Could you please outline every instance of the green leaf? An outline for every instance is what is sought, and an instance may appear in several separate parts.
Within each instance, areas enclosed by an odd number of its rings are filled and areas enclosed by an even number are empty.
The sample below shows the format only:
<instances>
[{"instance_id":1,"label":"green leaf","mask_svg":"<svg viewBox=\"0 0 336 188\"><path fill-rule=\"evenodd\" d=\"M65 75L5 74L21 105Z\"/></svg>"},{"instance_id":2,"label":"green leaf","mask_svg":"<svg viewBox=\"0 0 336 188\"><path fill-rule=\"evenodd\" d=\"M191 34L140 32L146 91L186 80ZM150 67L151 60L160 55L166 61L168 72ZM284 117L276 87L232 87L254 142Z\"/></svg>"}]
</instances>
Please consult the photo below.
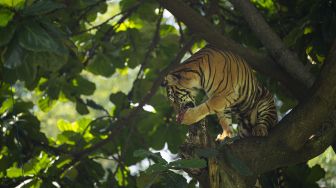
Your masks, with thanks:
<instances>
[{"instance_id":1,"label":"green leaf","mask_svg":"<svg viewBox=\"0 0 336 188\"><path fill-rule=\"evenodd\" d=\"M316 182L325 176L326 173L323 168L322 169L320 165L316 165L314 166L310 169L310 172L306 179L308 181L312 183L315 183Z\"/></svg>"},{"instance_id":2,"label":"green leaf","mask_svg":"<svg viewBox=\"0 0 336 188\"><path fill-rule=\"evenodd\" d=\"M172 187L181 188L187 188L188 186L188 184L186 180L182 175L175 173L171 171L167 171L167 172L163 174L162 182L160 182L159 186L156 187L174 188Z\"/></svg>"},{"instance_id":3,"label":"green leaf","mask_svg":"<svg viewBox=\"0 0 336 188\"><path fill-rule=\"evenodd\" d=\"M147 150L141 149L137 149L139 150L134 151L133 156L135 157L144 158L149 157L153 159L155 161L162 164L167 164L167 161L161 157L162 156L158 153L154 153Z\"/></svg>"},{"instance_id":4,"label":"green leaf","mask_svg":"<svg viewBox=\"0 0 336 188\"><path fill-rule=\"evenodd\" d=\"M4 62L4 66L7 68L11 69L15 68L19 66L23 63L23 56L24 52L22 48L17 42L16 40L13 40L10 44L8 48L5 52L2 57L2 61Z\"/></svg>"},{"instance_id":5,"label":"green leaf","mask_svg":"<svg viewBox=\"0 0 336 188\"><path fill-rule=\"evenodd\" d=\"M76 103L76 110L79 114L84 115L89 113L89 111L86 105L87 104L84 104L81 100L77 100Z\"/></svg>"},{"instance_id":6,"label":"green leaf","mask_svg":"<svg viewBox=\"0 0 336 188\"><path fill-rule=\"evenodd\" d=\"M58 9L66 7L63 4L57 3L53 1L47 0L48 1L44 0L43 1L39 1L35 3L31 6L23 10L23 14L28 15L40 15L48 13Z\"/></svg>"},{"instance_id":7,"label":"green leaf","mask_svg":"<svg viewBox=\"0 0 336 188\"><path fill-rule=\"evenodd\" d=\"M108 132L109 128L113 125L111 125L111 120L105 119L97 119L99 120L94 120L91 124L90 132L95 135L100 135Z\"/></svg>"},{"instance_id":8,"label":"green leaf","mask_svg":"<svg viewBox=\"0 0 336 188\"><path fill-rule=\"evenodd\" d=\"M28 63L30 62L23 61L21 65L17 67L17 75L19 79L26 82L26 85L30 85L31 84L35 81L37 73L37 69L36 65L32 64Z\"/></svg>"},{"instance_id":9,"label":"green leaf","mask_svg":"<svg viewBox=\"0 0 336 188\"><path fill-rule=\"evenodd\" d=\"M122 92L116 92L118 93L111 94L110 97L110 101L114 103L114 105L119 106L121 106L123 102L122 101L126 100L126 95Z\"/></svg>"},{"instance_id":10,"label":"green leaf","mask_svg":"<svg viewBox=\"0 0 336 188\"><path fill-rule=\"evenodd\" d=\"M149 188L155 183L159 182L162 177L161 178L160 174L154 174L144 173L140 173L140 176L137 178L136 183L138 188Z\"/></svg>"},{"instance_id":11,"label":"green leaf","mask_svg":"<svg viewBox=\"0 0 336 188\"><path fill-rule=\"evenodd\" d=\"M1 104L0 110L0 114L3 114L5 112L10 110L10 108L11 110L14 104L14 102L12 98L9 98L7 99L2 103Z\"/></svg>"},{"instance_id":12,"label":"green leaf","mask_svg":"<svg viewBox=\"0 0 336 188\"><path fill-rule=\"evenodd\" d=\"M81 147L82 147L84 143L82 142L78 142L83 139L82 138L81 134L71 131L63 131L62 133L57 135L57 142L61 144L67 144L72 146Z\"/></svg>"},{"instance_id":13,"label":"green leaf","mask_svg":"<svg viewBox=\"0 0 336 188\"><path fill-rule=\"evenodd\" d=\"M78 125L77 127L76 124L73 124L64 120L60 119L62 120L58 120L57 122L57 126L60 131L74 131L74 132L78 131L79 127L78 129Z\"/></svg>"},{"instance_id":14,"label":"green leaf","mask_svg":"<svg viewBox=\"0 0 336 188\"><path fill-rule=\"evenodd\" d=\"M20 31L19 36L19 42L22 47L28 50L30 50L36 52L52 52L56 53L60 55L64 55L65 52L66 54L66 49L64 49L64 46L57 41L51 36L48 34L46 30L41 27L40 24L34 21L29 21L31 22L26 22L25 24Z\"/></svg>"},{"instance_id":15,"label":"green leaf","mask_svg":"<svg viewBox=\"0 0 336 188\"><path fill-rule=\"evenodd\" d=\"M206 161L202 159L191 159L189 160L185 159L181 159L169 163L168 166L169 167L175 169L192 168L205 168L207 165Z\"/></svg>"},{"instance_id":16,"label":"green leaf","mask_svg":"<svg viewBox=\"0 0 336 188\"><path fill-rule=\"evenodd\" d=\"M100 75L107 77L109 77L115 72L115 68L111 62L111 60L105 55L101 53L97 54L99 55L96 55L92 62L92 64L91 62L87 68L87 70L93 73L93 74Z\"/></svg>"},{"instance_id":17,"label":"green leaf","mask_svg":"<svg viewBox=\"0 0 336 188\"><path fill-rule=\"evenodd\" d=\"M9 43L12 38L14 34L16 29L16 25L14 24L10 24L9 26L2 28L0 28L0 47L5 45Z\"/></svg>"},{"instance_id":18,"label":"green leaf","mask_svg":"<svg viewBox=\"0 0 336 188\"><path fill-rule=\"evenodd\" d=\"M92 95L94 92L96 88L96 85L92 82L81 76L76 76L72 81L72 86L74 86L74 90L79 94L88 95Z\"/></svg>"},{"instance_id":19,"label":"green leaf","mask_svg":"<svg viewBox=\"0 0 336 188\"><path fill-rule=\"evenodd\" d=\"M154 164L150 166L148 166L150 167L146 169L146 173L159 173L165 171L169 169L166 164L159 163L155 163L157 164Z\"/></svg>"},{"instance_id":20,"label":"green leaf","mask_svg":"<svg viewBox=\"0 0 336 188\"><path fill-rule=\"evenodd\" d=\"M109 98L110 98L110 100L115 106L114 115L118 116L119 115L120 115L123 110L124 109L128 107L129 106L129 102L126 95L125 94L121 92L116 92L118 93L111 94Z\"/></svg>"},{"instance_id":21,"label":"green leaf","mask_svg":"<svg viewBox=\"0 0 336 188\"><path fill-rule=\"evenodd\" d=\"M15 8L23 6L23 5L25 1L26 0L1 0L0 3L0 5L3 5L9 7L15 7Z\"/></svg>"},{"instance_id":22,"label":"green leaf","mask_svg":"<svg viewBox=\"0 0 336 188\"><path fill-rule=\"evenodd\" d=\"M23 175L23 170L20 168L14 167L10 167L12 168L7 169L7 176L10 178L14 178L19 177Z\"/></svg>"},{"instance_id":23,"label":"green leaf","mask_svg":"<svg viewBox=\"0 0 336 188\"><path fill-rule=\"evenodd\" d=\"M37 65L42 68L42 69L47 71L56 72L65 64L67 60L67 56L61 56L54 53L48 52L32 52L28 54L24 60L30 64L33 65Z\"/></svg>"},{"instance_id":24,"label":"green leaf","mask_svg":"<svg viewBox=\"0 0 336 188\"><path fill-rule=\"evenodd\" d=\"M50 111L55 103L54 101L49 98L49 96L45 96L41 97L38 101L38 103L37 103L39 108L44 112L46 112Z\"/></svg>"},{"instance_id":25,"label":"green leaf","mask_svg":"<svg viewBox=\"0 0 336 188\"><path fill-rule=\"evenodd\" d=\"M14 13L7 9L1 8L0 9L0 27L4 27L7 26L8 22L11 21L14 15Z\"/></svg>"}]
</instances>

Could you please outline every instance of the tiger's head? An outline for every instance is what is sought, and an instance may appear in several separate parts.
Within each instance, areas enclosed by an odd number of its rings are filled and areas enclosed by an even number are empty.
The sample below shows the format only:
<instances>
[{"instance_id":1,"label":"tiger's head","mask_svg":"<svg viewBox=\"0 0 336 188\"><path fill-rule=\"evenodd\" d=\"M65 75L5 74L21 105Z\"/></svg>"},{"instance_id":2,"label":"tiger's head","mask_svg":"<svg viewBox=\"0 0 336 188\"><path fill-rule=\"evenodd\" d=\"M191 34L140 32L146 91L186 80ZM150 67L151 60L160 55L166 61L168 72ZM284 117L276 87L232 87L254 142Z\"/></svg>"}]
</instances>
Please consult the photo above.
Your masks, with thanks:
<instances>
[{"instance_id":1,"label":"tiger's head","mask_svg":"<svg viewBox=\"0 0 336 188\"><path fill-rule=\"evenodd\" d=\"M194 105L195 98L200 88L200 79L196 70L191 69L184 65L179 68L174 70L167 74L161 84L161 86L166 87L167 91L167 95L170 100L174 103L177 104L181 105L179 106L193 107Z\"/></svg>"}]
</instances>

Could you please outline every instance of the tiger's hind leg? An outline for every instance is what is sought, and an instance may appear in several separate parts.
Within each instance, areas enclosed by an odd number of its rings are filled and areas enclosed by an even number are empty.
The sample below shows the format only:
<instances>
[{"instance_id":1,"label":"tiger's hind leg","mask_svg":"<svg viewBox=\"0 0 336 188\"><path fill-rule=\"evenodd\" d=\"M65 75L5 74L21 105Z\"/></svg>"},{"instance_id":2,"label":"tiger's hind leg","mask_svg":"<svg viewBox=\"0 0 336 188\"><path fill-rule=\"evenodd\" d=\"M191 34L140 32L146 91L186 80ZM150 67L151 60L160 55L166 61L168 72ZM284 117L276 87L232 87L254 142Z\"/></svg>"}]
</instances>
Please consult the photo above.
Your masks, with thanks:
<instances>
[{"instance_id":1,"label":"tiger's hind leg","mask_svg":"<svg viewBox=\"0 0 336 188\"><path fill-rule=\"evenodd\" d=\"M232 137L232 133L233 134L231 129L230 126L232 123L232 118L231 111L232 110L228 109L223 112L219 113L216 114L219 120L219 122L223 130L222 134L219 134L216 139L216 141L222 141L227 137Z\"/></svg>"},{"instance_id":2,"label":"tiger's hind leg","mask_svg":"<svg viewBox=\"0 0 336 188\"><path fill-rule=\"evenodd\" d=\"M255 136L267 136L268 134L269 129L271 129L277 122L277 115L276 110L273 99L273 96L270 95L270 96L264 98L264 100L261 100L257 106L257 110L255 115L256 117L256 121L255 125L252 129L252 135Z\"/></svg>"}]
</instances>

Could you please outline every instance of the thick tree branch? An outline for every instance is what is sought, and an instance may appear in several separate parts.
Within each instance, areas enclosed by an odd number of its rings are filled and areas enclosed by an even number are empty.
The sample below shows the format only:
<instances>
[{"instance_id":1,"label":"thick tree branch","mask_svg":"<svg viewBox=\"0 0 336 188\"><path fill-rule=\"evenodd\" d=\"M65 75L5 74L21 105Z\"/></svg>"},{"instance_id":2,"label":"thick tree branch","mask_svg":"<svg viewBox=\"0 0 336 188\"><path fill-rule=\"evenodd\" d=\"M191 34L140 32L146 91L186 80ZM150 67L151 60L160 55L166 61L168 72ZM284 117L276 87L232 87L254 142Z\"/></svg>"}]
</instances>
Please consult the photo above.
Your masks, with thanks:
<instances>
[{"instance_id":1,"label":"thick tree branch","mask_svg":"<svg viewBox=\"0 0 336 188\"><path fill-rule=\"evenodd\" d=\"M290 51L284 44L280 38L272 29L266 22L262 16L254 6L249 0L229 0L236 8L240 10L250 27L254 32L259 39L271 54L274 60L278 62L287 71L296 79L305 84L308 88L312 86L314 82L314 78L313 75L306 71L303 65L295 54Z\"/></svg>"},{"instance_id":2,"label":"thick tree branch","mask_svg":"<svg viewBox=\"0 0 336 188\"><path fill-rule=\"evenodd\" d=\"M334 118L333 116L328 116L331 114L335 114L336 100L336 89L335 85L336 81L336 59L335 44L328 56L328 60L325 64L321 72L319 77L314 85L311 89L312 92L316 91L311 97L311 98L302 105L304 110L300 113L301 117L299 121L295 125L291 126L289 131L286 136L287 142L292 147L296 149L300 148L305 141L321 127L319 122L320 122ZM311 111L315 111L315 113L310 112L306 113L306 111ZM292 139L293 135L296 139ZM301 133L298 136L297 133ZM336 124L333 125L336 126Z\"/></svg>"},{"instance_id":3,"label":"thick tree branch","mask_svg":"<svg viewBox=\"0 0 336 188\"><path fill-rule=\"evenodd\" d=\"M274 62L268 57L257 53L243 47L216 31L212 24L180 0L168 1L158 0L162 5L170 11L188 26L189 28L212 44L224 50L230 50L242 56L258 70L269 75L274 73L277 74L280 69L273 66ZM286 127L287 130L289 126L294 129L292 133L288 134L288 129L286 132L282 132L283 135L290 135L286 142L292 142L290 137L296 138L296 144L292 143L294 148L298 148L302 145L309 135L313 134L312 130L317 130L320 124L333 109L333 102L328 100L327 104L324 104L325 99L323 93L315 93L315 97L313 97L308 101L302 107L295 110L299 112L294 115L296 121L289 120L290 123L281 123L291 125ZM291 82L297 88L292 91L300 90L304 92L308 91L299 87L303 84ZM315 104L321 107L325 107L329 107L321 109L321 113L318 113L315 108ZM328 83L323 86L327 88L330 88L333 79L329 79ZM306 133L299 137L293 136L298 133L298 128L300 132L305 131ZM314 113L308 112L303 108L306 107L316 112ZM310 83L309 78L306 80L300 79L303 83ZM302 122L301 125L293 125L297 122ZM292 115L289 115L284 121L288 121L286 119L290 119ZM311 117L313 121L308 121L307 117ZM316 87L323 83L317 82ZM322 114L321 116L317 116L318 114ZM319 87L323 90L324 87ZM286 85L288 83L282 82ZM283 78L283 75L279 76ZM331 97L333 95L329 93ZM292 85L290 84L286 86ZM314 91L313 87L312 91Z\"/></svg>"},{"instance_id":4,"label":"thick tree branch","mask_svg":"<svg viewBox=\"0 0 336 188\"><path fill-rule=\"evenodd\" d=\"M180 20L184 22L193 32L213 45L219 48L219 49L231 51L243 57L253 68L262 73L274 79L279 81L291 91L297 98L301 98L307 89L304 85L289 75L268 56L244 47L231 39L225 35L220 33L207 19L203 17L191 8L181 0L168 1L162 0L158 0L158 2Z\"/></svg>"},{"instance_id":5,"label":"thick tree branch","mask_svg":"<svg viewBox=\"0 0 336 188\"><path fill-rule=\"evenodd\" d=\"M336 87L334 83L336 83L336 62L327 62L315 84L311 89L312 93L311 97L297 106L292 112L285 117L271 133L268 137L262 138L249 138L240 140L230 145L222 146L222 156L226 156L228 153L244 163L254 174L259 174L281 166L290 165L304 161L316 156L322 152L336 140L336 111L334 111L336 104ZM309 139L315 134L322 129L321 136L314 139ZM329 60L335 60L336 54L332 51L334 55L329 56ZM327 130L323 130L326 126Z\"/></svg>"}]
</instances>

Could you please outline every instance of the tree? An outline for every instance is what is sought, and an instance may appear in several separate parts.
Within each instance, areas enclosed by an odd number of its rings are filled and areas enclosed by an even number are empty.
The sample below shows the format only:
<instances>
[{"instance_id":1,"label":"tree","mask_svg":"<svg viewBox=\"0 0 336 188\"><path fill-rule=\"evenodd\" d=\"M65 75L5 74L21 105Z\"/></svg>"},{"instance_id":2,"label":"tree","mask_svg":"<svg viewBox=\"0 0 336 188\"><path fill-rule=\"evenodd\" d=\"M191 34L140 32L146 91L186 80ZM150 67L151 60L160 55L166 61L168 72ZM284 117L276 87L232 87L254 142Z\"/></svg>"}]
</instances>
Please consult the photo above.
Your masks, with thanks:
<instances>
[{"instance_id":1,"label":"tree","mask_svg":"<svg viewBox=\"0 0 336 188\"><path fill-rule=\"evenodd\" d=\"M14 187L20 185L26 187L194 187L197 181L203 187L252 187L259 175L262 185L271 187L272 171L282 166L289 187L317 187L316 181L324 176L324 171L320 166L309 167L305 165L308 160L320 154L328 147L336 144L336 121L335 117L336 95L336 39L336 2L327 0L316 1L310 0L252 0L176 0L172 1L156 0L126 0L114 1L94 0L90 1L80 0L65 1L61 0L5 0L0 2L0 87L0 128L1 135L0 166L0 187ZM191 127L178 125L174 120L175 114L166 97L164 88L159 88L163 77L183 60L208 42L220 49L229 50L242 56L255 69L259 80L273 92L277 99L280 115L284 117L267 138L245 138L226 143L213 143L219 127L211 117ZM53 137L41 128L41 118L36 114L50 112L56 104L64 104L65 101L72 104L78 113L73 123L59 118ZM96 77L119 78L132 68L136 71L129 90L114 89L109 95L110 105L93 96L98 84ZM181 158L168 163L156 150L161 150L166 144L172 153L179 153ZM150 166L138 176L130 172L130 166L143 160L149 161ZM188 184L181 171L187 172L192 179ZM121 88L122 81L113 82ZM145 106L154 108L149 110Z\"/></svg>"}]
</instances>

